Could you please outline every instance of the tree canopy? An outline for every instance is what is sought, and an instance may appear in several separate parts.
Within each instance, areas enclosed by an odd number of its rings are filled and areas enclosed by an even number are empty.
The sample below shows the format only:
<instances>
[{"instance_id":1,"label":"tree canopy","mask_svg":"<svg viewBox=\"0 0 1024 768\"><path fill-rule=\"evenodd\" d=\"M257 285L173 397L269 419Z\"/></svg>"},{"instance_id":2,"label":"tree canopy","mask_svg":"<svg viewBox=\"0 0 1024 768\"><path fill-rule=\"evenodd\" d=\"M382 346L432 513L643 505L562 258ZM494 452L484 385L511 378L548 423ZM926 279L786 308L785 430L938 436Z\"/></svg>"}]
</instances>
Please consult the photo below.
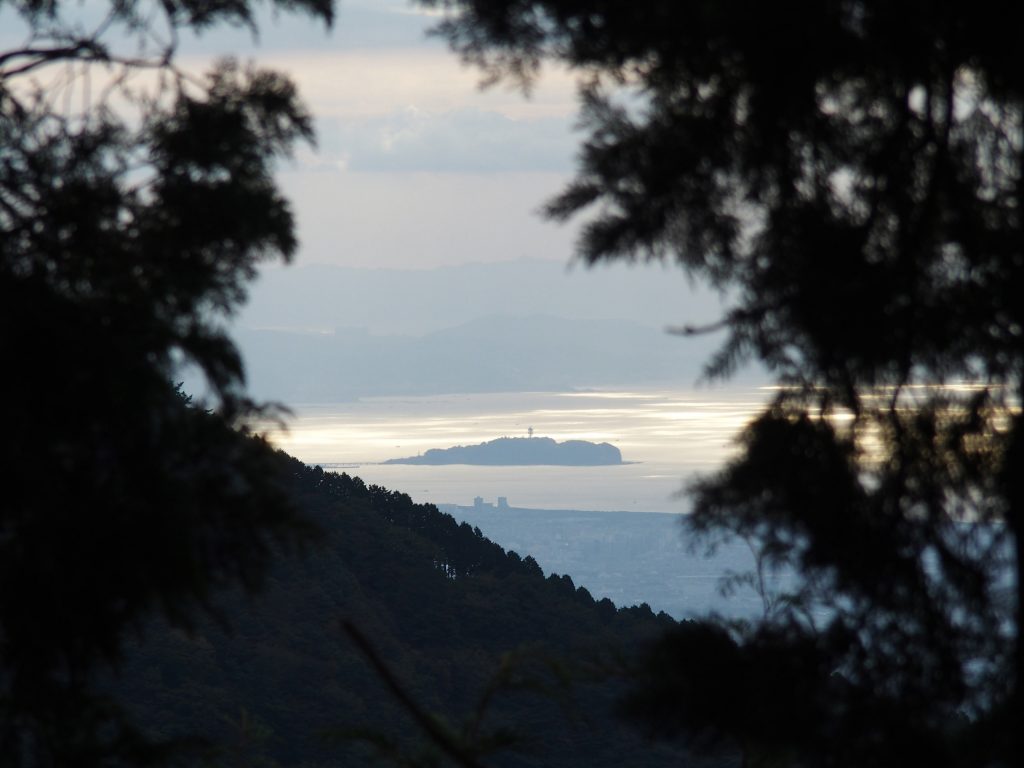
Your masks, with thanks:
<instances>
[{"instance_id":1,"label":"tree canopy","mask_svg":"<svg viewBox=\"0 0 1024 768\"><path fill-rule=\"evenodd\" d=\"M223 320L238 304L259 260L290 257L297 246L291 212L272 180L273 164L298 141L312 139L311 121L290 82L280 74L224 60L203 76L180 68L174 59L179 35L220 24L254 26L254 4L234 0L135 1L94 4L1 0L5 23L24 31L23 44L0 52L0 354L6 364L0 388L4 416L0 455L4 484L0 515L0 763L18 765L85 765L156 756L91 687L98 668L117 661L126 636L158 611L185 627L216 586L228 581L256 587L277 542L303 535L265 444L234 430L260 409L245 397L242 360L223 330ZM210 398L197 408L173 384L185 364L200 370L209 384ZM330 0L289 0L272 5L331 23Z\"/></svg>"},{"instance_id":2,"label":"tree canopy","mask_svg":"<svg viewBox=\"0 0 1024 768\"><path fill-rule=\"evenodd\" d=\"M581 259L668 259L720 288L732 304L719 324L690 331L723 329L728 340L709 364L710 375L726 375L745 359L755 358L771 369L781 387L765 412L741 436L742 455L721 472L694 485L691 526L708 537L743 536L757 545L765 568L796 567L804 578L795 594L775 596L761 624L745 628L686 628L666 639L631 707L657 729L736 744L750 761L798 765L1003 765L1023 762L1021 677L1024 667L1020 581L1024 567L1024 423L1019 409L1024 372L1024 76L1016 35L995 3L725 2L530 0L426 0L449 11L439 30L488 76L528 83L547 59L564 63L581 75L583 141L576 178L546 209L554 219L588 216L578 245Z\"/></svg>"}]
</instances>

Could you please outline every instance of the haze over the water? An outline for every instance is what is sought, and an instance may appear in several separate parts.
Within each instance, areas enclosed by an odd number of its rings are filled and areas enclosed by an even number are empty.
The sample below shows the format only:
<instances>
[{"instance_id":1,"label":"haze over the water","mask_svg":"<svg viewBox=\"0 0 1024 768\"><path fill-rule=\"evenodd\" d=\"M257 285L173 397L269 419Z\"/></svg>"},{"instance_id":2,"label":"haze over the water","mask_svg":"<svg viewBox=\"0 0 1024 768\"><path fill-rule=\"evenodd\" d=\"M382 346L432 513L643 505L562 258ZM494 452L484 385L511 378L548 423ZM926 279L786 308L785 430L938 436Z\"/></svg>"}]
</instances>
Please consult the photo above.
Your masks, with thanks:
<instances>
[{"instance_id":1,"label":"haze over the water","mask_svg":"<svg viewBox=\"0 0 1024 768\"><path fill-rule=\"evenodd\" d=\"M718 338L685 339L665 334L665 327L707 323L722 315L718 296L691 284L672 266L644 264L585 267L572 261L579 222L561 226L543 219L537 211L571 179L579 137L572 131L578 110L574 82L562 71L545 71L528 98L506 86L480 90L478 71L462 66L440 41L424 35L437 19L398 0L344 3L334 30L328 34L298 20L265 20L257 46L243 32L219 31L182 45L190 66L200 67L219 54L236 51L291 74L317 120L318 142L281 167L277 178L294 205L301 247L293 266L266 266L233 330L245 357L249 385L255 397L276 400L296 409L291 435L281 443L305 461L362 464L359 473L425 500L466 503L477 493L509 495L518 505L613 509L678 510L672 494L694 468L716 466L741 421L730 405L713 418L719 403L748 398L750 390L693 389ZM506 421L517 413L549 437L612 436L628 461L641 461L634 483L619 474L599 481L537 471L530 476L489 481L391 476L371 463L394 457L397 445L419 449L486 440L527 427ZM569 395L596 391L618 393L593 408ZM649 409L654 400L622 398L641 391L677 405ZM452 402L469 406L473 419L451 412ZM714 451L698 423L714 424ZM759 383L757 375L739 382L740 388ZM550 396L561 406L537 405ZM694 428L681 437L680 423Z\"/></svg>"},{"instance_id":2,"label":"haze over the water","mask_svg":"<svg viewBox=\"0 0 1024 768\"><path fill-rule=\"evenodd\" d=\"M508 393L365 399L357 402L299 406L288 432L273 435L276 443L304 461L361 476L365 481L404 491L420 502L468 504L478 495L492 502L501 495L518 507L615 511L683 512L687 502L677 494L695 473L715 470L733 453L735 434L763 404L768 390L756 388L734 388L715 392L672 390L594 391L550 393ZM538 437L611 443L622 452L623 465L591 467L535 466L525 467L384 465L379 462L436 448L477 444L499 436L526 436L531 428Z\"/></svg>"}]
</instances>

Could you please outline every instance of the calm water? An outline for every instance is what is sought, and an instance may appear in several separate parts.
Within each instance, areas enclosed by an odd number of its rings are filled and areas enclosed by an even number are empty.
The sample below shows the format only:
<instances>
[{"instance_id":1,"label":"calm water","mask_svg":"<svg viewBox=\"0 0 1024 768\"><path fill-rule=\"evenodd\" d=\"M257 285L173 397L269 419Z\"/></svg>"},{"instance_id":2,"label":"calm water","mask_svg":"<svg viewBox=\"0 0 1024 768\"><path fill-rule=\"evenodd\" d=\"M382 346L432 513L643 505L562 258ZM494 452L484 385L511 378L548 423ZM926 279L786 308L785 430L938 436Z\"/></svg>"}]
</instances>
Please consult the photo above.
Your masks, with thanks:
<instances>
[{"instance_id":1,"label":"calm water","mask_svg":"<svg viewBox=\"0 0 1024 768\"><path fill-rule=\"evenodd\" d=\"M555 393L511 393L363 399L352 403L294 405L287 433L271 434L272 441L303 461L361 476L365 481L408 493L418 502L470 505L476 495L491 501L503 495L512 506L554 509L669 512L685 511L686 501L677 494L690 477L720 467L733 451L733 440L740 429L757 413L770 394L767 389L708 388L683 391L650 390ZM509 467L381 465L387 459L420 454L428 449L475 444L503 436L526 436L532 426L535 436L609 442L620 449L627 464L608 467Z\"/></svg>"},{"instance_id":2,"label":"calm water","mask_svg":"<svg viewBox=\"0 0 1024 768\"><path fill-rule=\"evenodd\" d=\"M368 482L408 493L417 501L441 504L459 520L470 522L503 547L534 556L546 573L567 573L598 597L608 597L620 606L645 602L678 618L716 611L733 618L755 618L764 608L760 597L747 587L726 600L718 589L725 574L749 570L753 556L743 543L727 545L712 560L689 550L678 518L668 515L613 515L599 512L685 512L687 501L678 492L694 474L716 470L734 453L734 437L770 398L769 389L708 389L682 391L649 390L560 393L515 393L367 399L351 403L298 405L287 433L272 435L274 442L305 462L358 475ZM381 465L385 459L420 454L428 449L479 443L502 436L526 436L531 426L536 436L609 442L621 449L626 465L600 467L514 467ZM475 495L493 503L503 495L512 509L472 508ZM546 512L542 510L586 510L590 512Z\"/></svg>"}]
</instances>

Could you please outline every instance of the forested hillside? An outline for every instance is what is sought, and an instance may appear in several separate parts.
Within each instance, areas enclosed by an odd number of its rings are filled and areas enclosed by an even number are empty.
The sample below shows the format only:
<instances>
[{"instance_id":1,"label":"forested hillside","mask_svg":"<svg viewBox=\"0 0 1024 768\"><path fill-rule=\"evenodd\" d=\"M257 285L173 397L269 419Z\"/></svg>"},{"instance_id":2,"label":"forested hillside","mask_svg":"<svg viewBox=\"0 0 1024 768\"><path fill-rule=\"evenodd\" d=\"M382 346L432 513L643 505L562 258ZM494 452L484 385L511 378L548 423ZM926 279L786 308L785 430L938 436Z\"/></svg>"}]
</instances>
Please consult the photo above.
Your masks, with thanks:
<instances>
[{"instance_id":1,"label":"forested hillside","mask_svg":"<svg viewBox=\"0 0 1024 768\"><path fill-rule=\"evenodd\" d=\"M425 710L444 718L470 744L512 744L484 757L488 765L660 765L679 760L679 754L650 744L614 714L623 687L622 672L637 651L674 623L664 615L656 616L646 607L617 610L608 600L596 601L567 577L545 577L535 561L504 550L430 505L414 504L407 495L364 484L361 480L308 467L282 454L280 458L302 510L323 532L319 543L304 555L281 559L261 596L224 595L217 606L230 630L211 620L191 635L153 625L126 667L119 686L143 723L160 737L205 736L216 745L217 760L247 764L266 759L285 765L352 765L381 759L380 747L418 754L431 746L343 630L342 621L353 622L370 641L415 701ZM494 694L482 712L479 706L487 690Z\"/></svg>"}]
</instances>

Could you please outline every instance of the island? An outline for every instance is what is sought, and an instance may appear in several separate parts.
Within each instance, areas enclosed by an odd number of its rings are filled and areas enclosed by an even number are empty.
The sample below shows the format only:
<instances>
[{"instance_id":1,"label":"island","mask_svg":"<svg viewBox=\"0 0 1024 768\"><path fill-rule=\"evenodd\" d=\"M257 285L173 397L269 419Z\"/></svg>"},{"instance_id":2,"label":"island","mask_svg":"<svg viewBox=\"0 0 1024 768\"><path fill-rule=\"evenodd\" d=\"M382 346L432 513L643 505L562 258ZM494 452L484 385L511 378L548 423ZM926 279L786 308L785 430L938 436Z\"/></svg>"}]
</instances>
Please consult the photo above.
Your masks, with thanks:
<instances>
[{"instance_id":1,"label":"island","mask_svg":"<svg viewBox=\"0 0 1024 768\"><path fill-rule=\"evenodd\" d=\"M623 464L620 450L609 443L597 443L581 440L571 440L560 442L544 437L513 438L504 437L471 446L457 446L445 449L430 449L420 456L392 459L382 463L389 464L440 465L460 464L498 466L555 465L560 466L598 466Z\"/></svg>"}]
</instances>

